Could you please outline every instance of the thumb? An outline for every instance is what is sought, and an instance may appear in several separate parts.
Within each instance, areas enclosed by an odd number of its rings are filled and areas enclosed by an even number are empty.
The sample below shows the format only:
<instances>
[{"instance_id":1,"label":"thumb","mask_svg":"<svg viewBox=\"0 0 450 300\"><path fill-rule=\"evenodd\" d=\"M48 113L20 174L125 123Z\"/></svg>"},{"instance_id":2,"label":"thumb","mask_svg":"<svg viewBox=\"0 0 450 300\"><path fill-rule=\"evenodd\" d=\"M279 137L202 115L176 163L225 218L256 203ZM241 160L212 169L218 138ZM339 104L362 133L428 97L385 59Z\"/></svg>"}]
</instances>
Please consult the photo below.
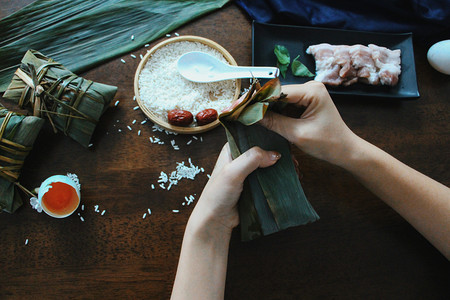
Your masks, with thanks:
<instances>
[{"instance_id":1,"label":"thumb","mask_svg":"<svg viewBox=\"0 0 450 300\"><path fill-rule=\"evenodd\" d=\"M268 167L273 165L281 158L281 154L275 151L266 151L258 147L253 147L242 154L230 163L229 168L229 174L231 178L233 178L239 182L243 182L248 175L258 168L263 168Z\"/></svg>"},{"instance_id":2,"label":"thumb","mask_svg":"<svg viewBox=\"0 0 450 300\"><path fill-rule=\"evenodd\" d=\"M263 119L257 123L279 134L291 142L295 142L295 131L297 127L297 123L301 121L301 119L296 119L285 116L271 111L267 111Z\"/></svg>"}]
</instances>

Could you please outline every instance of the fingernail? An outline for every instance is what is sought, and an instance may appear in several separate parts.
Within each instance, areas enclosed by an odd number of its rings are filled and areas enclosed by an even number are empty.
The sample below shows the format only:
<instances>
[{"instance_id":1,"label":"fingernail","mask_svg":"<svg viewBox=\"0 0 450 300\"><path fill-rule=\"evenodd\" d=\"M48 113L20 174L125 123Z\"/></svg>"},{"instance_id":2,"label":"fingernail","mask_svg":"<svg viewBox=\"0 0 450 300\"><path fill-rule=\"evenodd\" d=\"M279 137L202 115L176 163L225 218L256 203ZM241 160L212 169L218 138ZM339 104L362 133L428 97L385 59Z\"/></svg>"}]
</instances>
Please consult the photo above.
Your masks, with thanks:
<instances>
[{"instance_id":1,"label":"fingernail","mask_svg":"<svg viewBox=\"0 0 450 300\"><path fill-rule=\"evenodd\" d=\"M281 158L281 154L278 152L273 151L272 153L271 151L270 158L271 160L276 161L280 159Z\"/></svg>"}]
</instances>

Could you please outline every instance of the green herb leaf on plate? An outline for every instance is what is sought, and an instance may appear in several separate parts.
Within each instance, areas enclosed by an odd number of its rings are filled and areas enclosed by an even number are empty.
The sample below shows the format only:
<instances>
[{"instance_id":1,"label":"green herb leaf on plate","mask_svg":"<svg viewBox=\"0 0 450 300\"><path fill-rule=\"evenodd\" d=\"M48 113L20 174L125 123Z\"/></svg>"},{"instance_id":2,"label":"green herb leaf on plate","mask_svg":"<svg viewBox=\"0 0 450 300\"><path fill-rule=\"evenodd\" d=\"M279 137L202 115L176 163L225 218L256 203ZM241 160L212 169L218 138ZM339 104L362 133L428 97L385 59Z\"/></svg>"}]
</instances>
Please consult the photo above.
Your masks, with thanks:
<instances>
[{"instance_id":1,"label":"green herb leaf on plate","mask_svg":"<svg viewBox=\"0 0 450 300\"><path fill-rule=\"evenodd\" d=\"M275 45L275 47L274 52L278 60L279 64L284 64L288 65L290 62L290 55L288 50L285 46L279 45Z\"/></svg>"},{"instance_id":2,"label":"green herb leaf on plate","mask_svg":"<svg viewBox=\"0 0 450 300\"><path fill-rule=\"evenodd\" d=\"M288 69L288 65L290 64L282 64L278 63L277 66L279 68L280 72L284 79L286 77L286 73Z\"/></svg>"},{"instance_id":3,"label":"green herb leaf on plate","mask_svg":"<svg viewBox=\"0 0 450 300\"><path fill-rule=\"evenodd\" d=\"M313 77L316 75L309 71L309 70L299 59L300 55L298 55L293 61L291 67L292 72L294 76L305 77Z\"/></svg>"}]
</instances>

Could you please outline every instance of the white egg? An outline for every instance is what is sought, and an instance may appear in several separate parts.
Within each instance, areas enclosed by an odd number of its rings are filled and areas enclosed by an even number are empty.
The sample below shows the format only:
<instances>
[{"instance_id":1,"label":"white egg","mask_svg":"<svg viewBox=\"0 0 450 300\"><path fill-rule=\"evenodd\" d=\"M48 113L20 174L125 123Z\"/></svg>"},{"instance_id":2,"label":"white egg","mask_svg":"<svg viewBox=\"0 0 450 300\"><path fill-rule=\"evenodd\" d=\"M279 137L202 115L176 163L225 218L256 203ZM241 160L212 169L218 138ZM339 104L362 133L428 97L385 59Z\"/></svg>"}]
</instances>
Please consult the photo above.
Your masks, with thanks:
<instances>
[{"instance_id":1,"label":"white egg","mask_svg":"<svg viewBox=\"0 0 450 300\"><path fill-rule=\"evenodd\" d=\"M445 40L437 43L430 47L428 51L427 56L428 61L433 68L440 72L445 74L450 75L450 40Z\"/></svg>"},{"instance_id":2,"label":"white egg","mask_svg":"<svg viewBox=\"0 0 450 300\"><path fill-rule=\"evenodd\" d=\"M48 178L43 182L39 188L38 196L38 200L42 207L44 211L49 215L56 218L63 218L68 216L74 212L78 207L80 200L80 191L79 184L69 177L64 175L55 175ZM42 200L43 196L52 188L52 183L60 182L68 185L74 188L77 194L78 198L78 203L74 209L67 213L63 214L57 214L49 210L43 205Z\"/></svg>"}]
</instances>

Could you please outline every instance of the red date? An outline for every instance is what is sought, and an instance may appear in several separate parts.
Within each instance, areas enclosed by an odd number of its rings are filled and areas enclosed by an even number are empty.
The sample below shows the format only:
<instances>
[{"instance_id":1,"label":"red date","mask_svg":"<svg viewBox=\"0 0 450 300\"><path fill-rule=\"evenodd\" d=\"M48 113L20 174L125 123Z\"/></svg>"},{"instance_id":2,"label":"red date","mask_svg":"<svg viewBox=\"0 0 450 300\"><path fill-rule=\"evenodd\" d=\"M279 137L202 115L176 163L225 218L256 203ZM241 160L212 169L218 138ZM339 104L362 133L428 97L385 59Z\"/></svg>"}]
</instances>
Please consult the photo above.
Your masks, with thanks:
<instances>
[{"instance_id":1,"label":"red date","mask_svg":"<svg viewBox=\"0 0 450 300\"><path fill-rule=\"evenodd\" d=\"M214 109L205 109L197 114L196 116L197 124L200 126L208 124L217 120L218 116L218 114L216 110Z\"/></svg>"},{"instance_id":2,"label":"red date","mask_svg":"<svg viewBox=\"0 0 450 300\"><path fill-rule=\"evenodd\" d=\"M168 122L172 125L185 127L190 125L193 121L193 116L191 112L183 110L178 109L174 109L168 112Z\"/></svg>"}]
</instances>

